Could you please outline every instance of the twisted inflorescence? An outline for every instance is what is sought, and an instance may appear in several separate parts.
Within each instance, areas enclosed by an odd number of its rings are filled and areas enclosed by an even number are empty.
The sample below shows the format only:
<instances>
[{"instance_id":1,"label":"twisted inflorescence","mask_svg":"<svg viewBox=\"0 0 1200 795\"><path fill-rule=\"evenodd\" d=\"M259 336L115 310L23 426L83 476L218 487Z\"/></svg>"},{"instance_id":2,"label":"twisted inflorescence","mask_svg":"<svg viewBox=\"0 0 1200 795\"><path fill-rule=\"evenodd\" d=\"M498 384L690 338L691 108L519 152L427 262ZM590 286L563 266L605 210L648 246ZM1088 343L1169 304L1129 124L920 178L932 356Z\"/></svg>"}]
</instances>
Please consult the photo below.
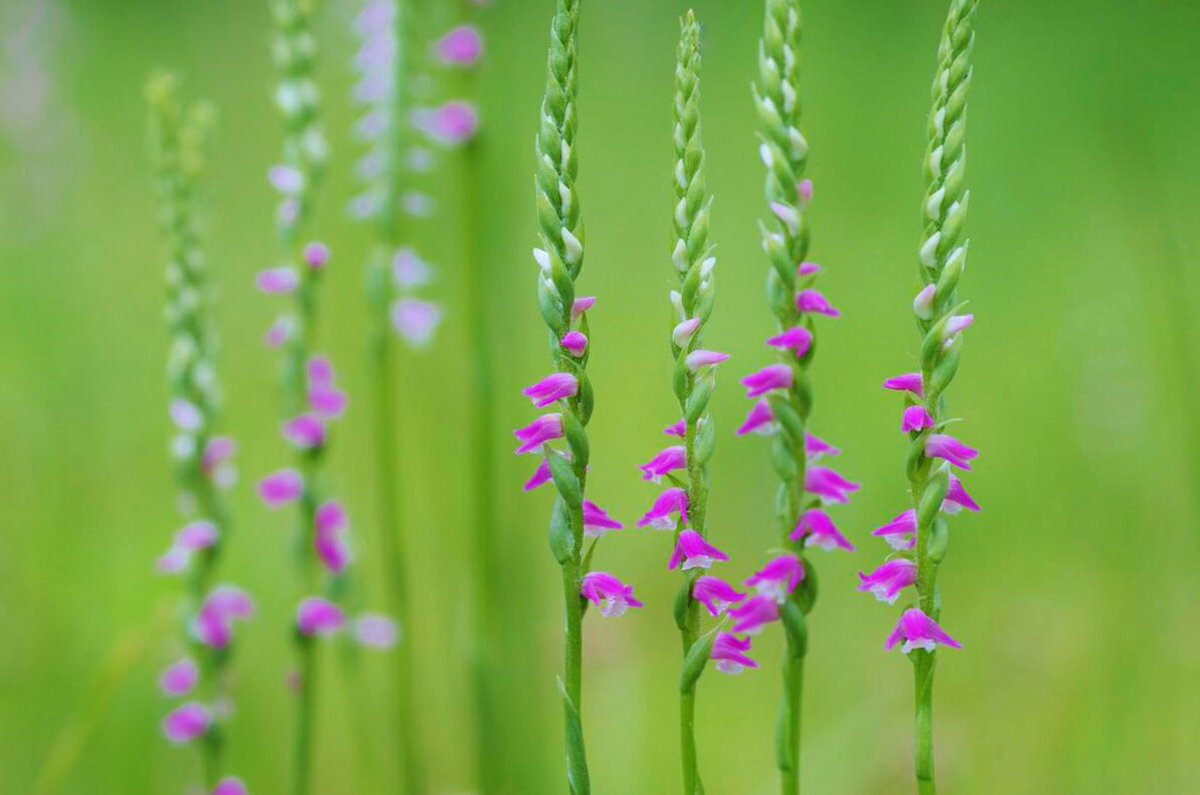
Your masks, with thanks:
<instances>
[{"instance_id":1,"label":"twisted inflorescence","mask_svg":"<svg viewBox=\"0 0 1200 795\"><path fill-rule=\"evenodd\" d=\"M525 488L529 491L551 481L557 493L550 524L550 549L561 567L565 609L564 678L560 681L565 713L568 785L573 795L587 795L590 789L581 718L582 670L582 619L586 603L596 603L604 616L619 616L629 607L640 607L630 588L608 573L589 571L595 543L584 553L585 538L595 538L622 526L584 496L590 450L586 427L592 413L593 395L586 368L590 352L587 316L596 299L576 295L575 283L583 268L584 236L576 183L578 164L576 149L577 48L578 0L559 0L552 24L545 91L536 146L536 198L540 243L533 253L539 269L537 292L540 312L547 327L554 372L524 391L537 408L557 407L515 434L521 442L516 453L541 453L544 459ZM550 445L560 440L566 445L561 451Z\"/></svg>"},{"instance_id":2,"label":"twisted inflorescence","mask_svg":"<svg viewBox=\"0 0 1200 795\"><path fill-rule=\"evenodd\" d=\"M766 169L765 196L772 218L762 225L762 243L771 265L767 281L768 304L778 323L778 333L765 342L778 352L779 361L742 380L750 397L758 399L738 433L772 435L772 463L780 483L776 500L776 517L785 554L767 565L795 569L800 575L790 582L775 615L783 621L788 646L784 664L784 689L778 726L777 759L784 795L799 792L799 736L803 661L807 646L806 617L816 598L816 577L804 550L813 546L851 551L855 549L840 533L821 505L845 502L858 487L829 468L815 464L823 456L836 455L840 451L808 433L807 426L813 403L809 372L815 350L816 316L839 317L840 313L814 286L821 267L807 260L810 242L807 214L813 184L804 178L809 146L800 130L799 61L801 22L798 0L766 0L755 100L761 123L760 155Z\"/></svg>"},{"instance_id":3,"label":"twisted inflorescence","mask_svg":"<svg viewBox=\"0 0 1200 795\"><path fill-rule=\"evenodd\" d=\"M912 303L922 341L919 353L919 371L890 378L883 386L906 395L900 430L910 437L907 468L913 507L874 532L901 553L868 575L862 575L861 589L892 605L910 585L916 588L916 601L905 610L886 643L888 650L898 645L912 657L916 681L916 774L921 793L934 793L932 738L932 688L937 646L960 647L939 625L941 603L937 582L938 568L946 553L949 537L946 515L979 508L950 469L969 471L978 452L943 432L951 418L946 415L944 396L957 371L964 332L973 322L973 315L963 314L957 288L966 264L968 244L963 232L970 192L965 187L966 100L971 76L970 57L974 42L973 22L978 0L953 0L939 47L925 162L926 191L923 206L925 229L919 253L920 290Z\"/></svg>"},{"instance_id":4,"label":"twisted inflorescence","mask_svg":"<svg viewBox=\"0 0 1200 795\"><path fill-rule=\"evenodd\" d=\"M173 662L163 673L159 684L168 698L193 699L175 707L163 723L164 732L173 743L201 742L205 787L232 794L246 792L239 779L216 780L222 772L222 716L228 714L228 695L223 681L231 653L233 622L247 617L254 608L247 595L230 585L212 587L216 566L229 529L229 515L221 490L233 484L233 441L215 434L221 399L215 364L215 343L210 314L211 304L197 211L197 189L204 170L204 151L212 113L202 105L184 109L178 99L178 81L169 73L154 77L148 86L154 174L160 205L159 218L168 260L166 314L170 337L167 373L170 398L169 413L176 431L171 446L179 489L179 507L187 521L157 565L161 573L184 575L190 587L182 617L189 654Z\"/></svg>"}]
</instances>

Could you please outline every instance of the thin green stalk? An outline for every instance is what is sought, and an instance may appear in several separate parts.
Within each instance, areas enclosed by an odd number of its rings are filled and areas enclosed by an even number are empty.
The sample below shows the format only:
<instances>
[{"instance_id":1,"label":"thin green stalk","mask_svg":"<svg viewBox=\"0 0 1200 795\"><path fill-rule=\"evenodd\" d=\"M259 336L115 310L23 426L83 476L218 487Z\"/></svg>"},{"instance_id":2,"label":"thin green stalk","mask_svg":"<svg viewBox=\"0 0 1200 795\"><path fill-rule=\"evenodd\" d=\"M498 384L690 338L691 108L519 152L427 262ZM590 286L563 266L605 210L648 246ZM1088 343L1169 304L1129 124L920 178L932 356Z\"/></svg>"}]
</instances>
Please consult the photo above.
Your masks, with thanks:
<instances>
[{"instance_id":1,"label":"thin green stalk","mask_svg":"<svg viewBox=\"0 0 1200 795\"><path fill-rule=\"evenodd\" d=\"M681 33L677 53L673 110L673 137L675 150L672 264L680 285L671 297L677 313L676 325L671 334L671 347L675 360L673 383L684 424L686 514L692 530L707 539L708 464L715 450L715 431L708 405L715 386L715 364L721 357L702 349L702 332L714 309L715 285L713 248L707 237L712 200L707 191L705 179L705 155L701 135L700 98L700 26L692 10L681 19ZM680 721L683 795L703 795L695 736L695 687L708 657L699 660L699 670L680 691ZM697 575L686 571L676 603L676 622L681 634L684 669L697 660L693 653L700 641L700 605L691 594Z\"/></svg>"},{"instance_id":2,"label":"thin green stalk","mask_svg":"<svg viewBox=\"0 0 1200 795\"><path fill-rule=\"evenodd\" d=\"M541 270L537 283L539 309L549 332L548 344L556 371L575 378L576 394L563 402L557 420L569 450L569 457L547 447L543 448L557 493L550 526L550 548L562 571L565 621L564 668L561 692L564 704L568 790L571 795L590 795L582 718L582 580L585 570L583 522L583 501L590 447L585 428L592 414L593 392L586 370L588 352L577 358L564 349L562 339L571 331L588 334L586 310L575 313L575 283L583 268L584 233L575 181L578 171L576 98L578 94L577 60L579 0L558 0L551 30L546 87L537 142L536 200L541 244L537 257Z\"/></svg>"},{"instance_id":3,"label":"thin green stalk","mask_svg":"<svg viewBox=\"0 0 1200 795\"><path fill-rule=\"evenodd\" d=\"M798 272L798 266L807 260L810 233L807 218L810 185L803 180L808 158L808 144L799 128L802 113L799 98L801 18L798 0L765 0L764 27L761 42L755 99L761 122L761 155L767 170L765 195L774 216L771 223L762 227L763 244L773 267L768 276L768 301L781 333L798 328L816 331L810 315L800 313L796 302L801 293L814 285L815 273ZM786 643L783 690L778 721L777 758L782 795L797 795L800 791L800 729L803 688L803 663L807 648L807 617L815 600L815 574L801 542L789 540L804 512L818 503L806 497L806 424L812 408L812 390L808 375L813 345L801 355L789 349L780 350L780 362L792 368L793 386L784 394L770 397L770 407L781 428L774 441L772 460L780 480L775 510L783 546L802 559L807 574L784 609Z\"/></svg>"},{"instance_id":4,"label":"thin green stalk","mask_svg":"<svg viewBox=\"0 0 1200 795\"><path fill-rule=\"evenodd\" d=\"M931 433L939 433L947 419L944 394L956 374L962 343L960 333L948 327L952 317L962 308L956 289L966 263L968 243L962 234L970 195L965 186L965 143L967 96L972 71L970 57L974 42L974 16L979 0L952 0L940 43L929 126L929 143L925 163L926 192L923 206L926 226L921 248L919 273L924 289L914 305L923 339L920 357L925 409L934 427L913 434L908 464L916 523L916 586L920 610L935 623L941 619L937 575L948 545L949 531L941 510L949 485L948 465L935 466L925 447ZM915 771L919 793L931 795L935 792L932 702L936 652L917 649L910 654L914 668L915 716Z\"/></svg>"},{"instance_id":5,"label":"thin green stalk","mask_svg":"<svg viewBox=\"0 0 1200 795\"><path fill-rule=\"evenodd\" d=\"M215 375L215 340L210 313L212 300L208 283L197 208L200 178L205 170L205 149L213 118L212 110L201 104L185 109L178 99L179 81L171 74L159 74L149 81L146 94L151 110L150 123L155 180L160 206L159 220L167 251L167 315L171 339L167 370L172 413L177 426L173 444L179 502L186 517L207 521L216 532L214 543L202 550L185 551L176 546L168 555L183 555L185 559L189 615L196 615L211 589L221 553L231 534L231 520L221 489L222 465L208 458L220 410L220 387ZM211 649L189 637L189 644L200 663L196 695L212 705L224 698L223 675L231 655L228 649ZM199 743L203 784L211 789L222 774L224 742L222 722L214 721Z\"/></svg>"},{"instance_id":6,"label":"thin green stalk","mask_svg":"<svg viewBox=\"0 0 1200 795\"><path fill-rule=\"evenodd\" d=\"M319 5L318 0L270 0L275 27L272 51L280 80L274 97L285 122L281 166L294 185L285 189L277 219L279 235L287 262L297 263L301 269L300 283L294 294L294 319L296 328L284 351L283 404L286 417L293 417L307 408L306 365L314 352L321 268L306 265L302 250L327 156L327 145L322 126L319 93L314 77L317 53L313 21ZM307 795L311 792L318 667L318 644L295 631L298 680L296 730L294 734L292 792L296 795ZM321 448L298 452L298 463L304 477L304 493L298 505L298 586L309 593L316 592L321 578L313 540L322 473Z\"/></svg>"}]
</instances>

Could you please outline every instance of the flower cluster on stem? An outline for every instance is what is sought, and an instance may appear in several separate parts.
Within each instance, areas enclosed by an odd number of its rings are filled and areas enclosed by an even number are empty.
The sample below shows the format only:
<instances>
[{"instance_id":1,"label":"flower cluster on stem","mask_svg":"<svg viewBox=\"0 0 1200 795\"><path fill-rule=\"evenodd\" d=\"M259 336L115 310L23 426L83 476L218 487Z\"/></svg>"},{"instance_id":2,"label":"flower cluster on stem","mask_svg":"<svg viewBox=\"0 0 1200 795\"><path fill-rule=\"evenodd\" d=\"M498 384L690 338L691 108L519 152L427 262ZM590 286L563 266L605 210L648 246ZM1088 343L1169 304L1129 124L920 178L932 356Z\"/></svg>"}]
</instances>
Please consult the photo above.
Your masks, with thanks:
<instances>
[{"instance_id":1,"label":"flower cluster on stem","mask_svg":"<svg viewBox=\"0 0 1200 795\"><path fill-rule=\"evenodd\" d=\"M957 371L964 333L974 316L964 313L957 287L966 264L968 244L963 232L970 192L965 188L965 125L977 0L952 0L939 48L925 164L924 234L919 256L920 289L912 304L921 338L918 371L887 379L883 387L905 396L900 430L910 439L906 466L913 506L874 532L896 550L896 556L869 574L861 574L861 589L892 605L911 588L912 596L884 647L890 650L899 645L914 665L916 708L915 770L919 793L930 795L935 792L932 728L932 690L937 647L961 648L959 643L939 626L941 603L936 576L950 541L946 516L979 509L952 470L969 471L978 452L944 431L952 419L947 415L945 394Z\"/></svg>"},{"instance_id":2,"label":"flower cluster on stem","mask_svg":"<svg viewBox=\"0 0 1200 795\"><path fill-rule=\"evenodd\" d=\"M682 417L666 434L680 438L683 444L669 446L643 467L644 479L655 483L670 482L638 525L674 532L675 548L668 566L684 575L673 613L681 636L684 660L680 681L680 731L683 789L686 795L702 794L695 736L695 699L697 682L712 655L734 650L745 659L745 649L731 647L733 636L722 634L716 646L718 628L701 636L700 612L702 604L715 618L722 615L726 606L742 597L729 584L705 573L714 563L728 558L707 540L708 463L715 449L715 427L708 407L716 382L716 367L729 356L702 348L703 330L712 313L715 296L715 259L708 235L711 200L705 185L705 155L701 138L700 101L700 26L693 11L683 17L677 55L673 112L673 137L675 150L672 267L679 284L670 294L674 315L669 341L674 361L672 384ZM718 658L718 668L729 660Z\"/></svg>"},{"instance_id":3,"label":"flower cluster on stem","mask_svg":"<svg viewBox=\"0 0 1200 795\"><path fill-rule=\"evenodd\" d=\"M556 495L550 523L550 548L561 569L565 613L564 672L559 684L564 707L568 784L571 795L588 795L590 788L582 721L582 625L586 604L596 604L603 615L614 616L641 604L632 597L632 590L608 573L590 571L598 537L621 527L584 496L591 448L586 430L593 408L593 392L586 368L590 355L588 312L595 307L595 298L576 295L576 283L583 266L584 234L577 188L578 156L576 151L578 78L577 63L579 0L558 0L551 27L546 86L536 144L536 199L540 245L533 253L538 269L537 294L540 313L548 331L548 345L554 372L524 391L537 408L554 408L515 433L519 443L517 454L539 454L542 460L526 490L552 482Z\"/></svg>"},{"instance_id":4,"label":"flower cluster on stem","mask_svg":"<svg viewBox=\"0 0 1200 795\"><path fill-rule=\"evenodd\" d=\"M165 717L161 728L170 743L195 744L200 748L204 789L227 795L245 795L246 788L239 778L224 776L223 727L231 702L224 679L232 654L234 624L251 616L254 605L247 594L230 585L213 586L217 565L228 536L231 518L222 492L236 480L232 462L235 446L232 440L215 433L222 398L215 365L215 342L210 314L211 304L197 210L199 184L204 168L204 149L212 113L204 106L181 107L178 80L168 73L153 77L147 87L155 185L158 193L160 226L166 245L167 267L166 315L170 336L168 360L169 415L175 434L170 446L179 491L178 506L186 521L157 565L162 574L180 576L186 583L180 639L187 652L173 660L160 675L159 684L164 695L178 702Z\"/></svg>"},{"instance_id":5,"label":"flower cluster on stem","mask_svg":"<svg viewBox=\"0 0 1200 795\"><path fill-rule=\"evenodd\" d=\"M743 379L749 399L756 400L738 433L772 436L771 460L780 483L776 503L776 516L784 555L772 562L792 568L795 560L799 577L786 591L759 594L758 601L743 607L745 623L781 618L785 629L784 687L778 724L777 759L783 795L796 795L800 787L799 754L804 659L807 647L807 620L816 598L816 578L806 550L812 547L853 551L853 546L840 534L823 505L846 502L859 487L816 461L841 452L810 434L807 427L813 400L808 371L813 360L818 317L837 318L841 314L815 286L822 267L808 260L810 233L807 212L813 197L812 183L804 178L809 146L800 130L799 59L801 24L799 0L765 0L764 27L759 50L759 76L753 93L761 124L760 156L766 169L765 194L771 218L761 225L762 245L771 265L767 282L768 304L778 323L778 332L765 343L777 352L778 361Z\"/></svg>"},{"instance_id":6,"label":"flower cluster on stem","mask_svg":"<svg viewBox=\"0 0 1200 795\"><path fill-rule=\"evenodd\" d=\"M306 241L315 198L327 156L315 76L317 42L312 28L317 5L310 0L275 0L272 6L275 25L273 52L280 79L275 98L284 120L283 160L268 171L268 180L280 195L277 220L282 246L282 263L260 273L257 282L261 292L285 298L291 306L268 332L267 343L283 351L283 422L280 435L293 449L294 465L267 476L259 484L259 494L267 506L274 509L293 504L297 507L297 559L301 596L295 617L293 633L299 666L294 679L299 704L293 756L292 793L306 795L311 791L317 667L316 640L321 636L342 632L349 624L345 607L336 603L349 591L349 568L353 560L349 540L349 520L343 504L331 495L324 463L334 423L343 417L348 402L329 359L315 350L321 278L330 265L331 253L323 243ZM372 645L384 645L385 633L357 632L358 639Z\"/></svg>"}]
</instances>

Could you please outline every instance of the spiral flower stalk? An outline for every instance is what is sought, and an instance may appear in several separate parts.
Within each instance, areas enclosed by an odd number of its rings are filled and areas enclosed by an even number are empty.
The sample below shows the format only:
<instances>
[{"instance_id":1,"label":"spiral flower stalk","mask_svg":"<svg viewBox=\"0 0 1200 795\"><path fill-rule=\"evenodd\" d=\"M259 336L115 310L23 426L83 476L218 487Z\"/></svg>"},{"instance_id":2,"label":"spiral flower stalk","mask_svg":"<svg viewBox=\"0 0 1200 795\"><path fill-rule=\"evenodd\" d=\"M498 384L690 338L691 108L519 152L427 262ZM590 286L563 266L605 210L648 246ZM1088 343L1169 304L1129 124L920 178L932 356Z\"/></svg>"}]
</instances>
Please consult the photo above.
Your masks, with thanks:
<instances>
[{"instance_id":1,"label":"spiral flower stalk","mask_svg":"<svg viewBox=\"0 0 1200 795\"><path fill-rule=\"evenodd\" d=\"M349 517L342 503L331 496L325 462L334 423L342 418L348 404L330 360L315 350L320 281L331 260L330 250L322 243L305 241L327 156L315 76L317 44L312 28L318 3L313 0L274 0L272 8L275 25L273 52L280 79L275 98L285 123L282 161L271 169L267 177L280 196L277 223L283 249L282 263L259 274L257 285L262 292L289 299L290 307L266 335L269 346L282 348L284 421L280 433L294 451L295 465L269 475L259 483L259 495L272 510L295 504L298 509L296 545L300 587L303 595L296 609L293 632L299 666L294 677L298 714L294 738L292 792L297 795L311 793L313 750L317 728L316 701L319 641L323 637L342 634L353 625L357 642L383 648L394 644L396 633L390 618L366 615L351 621L344 604L353 591L350 574L353 556L349 541Z\"/></svg>"},{"instance_id":2,"label":"spiral flower stalk","mask_svg":"<svg viewBox=\"0 0 1200 795\"><path fill-rule=\"evenodd\" d=\"M196 743L201 750L203 787L230 793L246 793L241 780L223 775L223 725L230 701L224 677L232 656L233 621L248 617L253 608L248 596L231 586L212 587L218 562L228 537L230 518L223 492L235 479L232 462L234 442L215 434L222 399L215 366L215 336L211 327L211 302L198 214L198 191L205 167L205 148L213 114L205 105L184 108L179 99L179 82L171 73L153 76L147 87L154 179L160 205L159 220L167 255L167 321L171 340L167 371L170 397L169 412L176 432L171 447L179 493L178 505L187 522L177 533L169 549L157 562L160 573L181 576L187 582L181 637L188 653L172 662L162 673L159 686L167 697L188 702L177 705L164 720L163 731L172 743Z\"/></svg>"},{"instance_id":3,"label":"spiral flower stalk","mask_svg":"<svg viewBox=\"0 0 1200 795\"><path fill-rule=\"evenodd\" d=\"M564 706L568 788L571 795L588 795L590 788L582 720L582 624L587 603L597 604L603 616L619 616L629 607L640 607L630 588L608 573L589 571L598 536L622 527L584 497L591 446L585 430L593 410L593 389L586 370L591 350L587 316L597 299L576 295L576 283L583 266L584 233L576 184L578 161L576 149L578 76L577 63L579 0L558 0L551 28L546 84L536 145L537 168L535 182L540 245L533 253L538 266L537 293L541 316L548 329L548 341L554 372L523 392L539 408L556 408L515 433L520 443L517 454L539 454L544 458L525 489L529 491L551 482L557 494L551 516L549 537L552 554L561 568L565 614L564 674L559 683ZM585 539L594 539L585 554Z\"/></svg>"},{"instance_id":4,"label":"spiral flower stalk","mask_svg":"<svg viewBox=\"0 0 1200 795\"><path fill-rule=\"evenodd\" d=\"M780 482L776 502L776 515L785 557L800 560L804 574L781 601L777 616L784 624L786 643L782 697L778 721L777 759L783 795L796 795L800 789L799 752L804 659L807 651L807 617L817 597L816 576L804 550L813 547L854 550L821 507L825 503L845 503L858 486L814 461L840 452L807 432L813 400L809 372L815 350L816 316L838 317L841 313L814 287L821 267L807 260L810 243L807 209L813 193L812 183L804 178L809 146L800 130L799 67L801 20L798 0L766 0L759 56L759 74L754 96L761 123L760 155L766 169L765 195L771 215L761 226L763 247L771 265L767 281L768 304L777 321L779 333L765 342L777 351L779 361L744 379L748 397L758 399L738 433L773 436L771 460Z\"/></svg>"},{"instance_id":5,"label":"spiral flower stalk","mask_svg":"<svg viewBox=\"0 0 1200 795\"><path fill-rule=\"evenodd\" d=\"M640 524L675 530L677 554L672 564L698 558L686 556L689 550L717 561L725 556L707 544L708 463L715 449L715 430L708 404L715 386L715 367L729 356L702 348L703 327L712 313L715 295L714 257L708 234L711 199L705 187L705 154L701 139L700 98L700 26L691 9L681 21L681 37L678 45L673 112L675 149L673 230L675 239L671 259L680 286L669 295L677 317L669 339L675 363L672 381L683 419L671 431L682 437L682 476L667 475L676 484L655 502L660 511L653 511ZM682 565L683 582L676 600L675 617L681 636L684 661L680 684L680 724L683 788L686 795L702 794L695 737L695 694L697 682L711 655L716 632L700 637L700 602L692 592L707 567ZM664 521L663 507L678 512L680 522ZM717 578L706 578L733 590Z\"/></svg>"},{"instance_id":6,"label":"spiral flower stalk","mask_svg":"<svg viewBox=\"0 0 1200 795\"><path fill-rule=\"evenodd\" d=\"M924 234L919 255L920 290L912 303L922 341L919 354L919 371L888 379L883 386L906 396L900 428L910 439L907 467L913 507L875 531L901 554L870 574L863 574L861 589L888 603L895 603L909 586L915 588L915 602L907 607L885 645L889 650L900 644L914 665L916 713L915 767L918 791L923 795L936 793L933 753L932 694L937 646L960 648L960 644L939 626L941 601L936 577L950 540L946 515L979 510L951 469L969 471L978 452L943 432L951 419L946 413L945 394L957 371L965 331L973 322L973 315L963 314L957 287L965 267L969 244L963 232L970 192L965 187L967 94L972 72L970 57L974 43L974 18L979 0L952 0L939 48L925 163Z\"/></svg>"}]
</instances>

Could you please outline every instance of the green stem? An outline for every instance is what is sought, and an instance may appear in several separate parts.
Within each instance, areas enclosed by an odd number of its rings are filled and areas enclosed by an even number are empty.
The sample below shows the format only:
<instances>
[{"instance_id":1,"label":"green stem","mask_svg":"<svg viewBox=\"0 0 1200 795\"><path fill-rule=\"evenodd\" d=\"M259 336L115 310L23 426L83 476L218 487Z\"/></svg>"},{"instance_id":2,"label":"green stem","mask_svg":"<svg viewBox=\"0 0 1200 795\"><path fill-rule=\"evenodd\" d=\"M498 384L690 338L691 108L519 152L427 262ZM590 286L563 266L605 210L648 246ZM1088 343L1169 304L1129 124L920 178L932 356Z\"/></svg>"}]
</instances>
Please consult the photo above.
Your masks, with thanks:
<instances>
[{"instance_id":1,"label":"green stem","mask_svg":"<svg viewBox=\"0 0 1200 795\"><path fill-rule=\"evenodd\" d=\"M562 566L565 614L564 685L568 702L564 705L567 743L568 777L568 795L588 795L590 786L582 728L582 637L583 601L580 595L581 565L577 554Z\"/></svg>"},{"instance_id":2,"label":"green stem","mask_svg":"<svg viewBox=\"0 0 1200 795\"><path fill-rule=\"evenodd\" d=\"M781 789L782 795L795 795L800 792L800 766L799 762L802 694L803 687L804 653L798 654L789 646L783 666L783 691L779 729L778 767L780 771Z\"/></svg>"},{"instance_id":3,"label":"green stem","mask_svg":"<svg viewBox=\"0 0 1200 795\"><path fill-rule=\"evenodd\" d=\"M914 658L914 671L916 716L915 721L916 742L915 763L917 786L919 795L935 795L936 789L934 780L932 694L936 661L933 653L918 650L913 652Z\"/></svg>"},{"instance_id":4,"label":"green stem","mask_svg":"<svg viewBox=\"0 0 1200 795\"><path fill-rule=\"evenodd\" d=\"M298 707L297 724L293 754L293 795L308 795L311 791L312 755L312 740L316 706L315 696L317 663L316 656L316 646L312 639L298 636L299 649L298 686Z\"/></svg>"},{"instance_id":5,"label":"green stem","mask_svg":"<svg viewBox=\"0 0 1200 795\"><path fill-rule=\"evenodd\" d=\"M703 791L699 775L697 747L695 737L695 685L680 692L680 731L684 795L702 795ZM683 650L685 658L696 642L699 634L699 617L698 606L693 600L688 609L687 629L681 632Z\"/></svg>"},{"instance_id":6,"label":"green stem","mask_svg":"<svg viewBox=\"0 0 1200 795\"><path fill-rule=\"evenodd\" d=\"M478 731L477 736L477 760L480 791L484 795L494 795L500 788L495 749L503 744L496 728L494 694L491 686L495 655L496 600L500 591L494 585L494 573L500 569L499 551L496 546L493 459L494 424L491 399L494 392L490 339L488 270L479 243L480 203L482 194L477 188L479 173L479 143L471 142L464 146L460 165L461 233L466 295L466 319L470 341L469 480L474 503L471 519L471 582L473 602L473 646L470 657Z\"/></svg>"},{"instance_id":7,"label":"green stem","mask_svg":"<svg viewBox=\"0 0 1200 795\"><path fill-rule=\"evenodd\" d=\"M386 294L382 292L374 298L375 317L372 346L372 366L374 378L375 448L380 536L389 575L390 609L401 631L401 638L395 650L395 669L396 715L399 747L406 795L424 795L425 778L415 722L413 668L413 643L410 619L406 543L400 524L397 500L402 491L399 464L396 453L395 396L395 365ZM380 252L375 282L386 285L386 255Z\"/></svg>"}]
</instances>

